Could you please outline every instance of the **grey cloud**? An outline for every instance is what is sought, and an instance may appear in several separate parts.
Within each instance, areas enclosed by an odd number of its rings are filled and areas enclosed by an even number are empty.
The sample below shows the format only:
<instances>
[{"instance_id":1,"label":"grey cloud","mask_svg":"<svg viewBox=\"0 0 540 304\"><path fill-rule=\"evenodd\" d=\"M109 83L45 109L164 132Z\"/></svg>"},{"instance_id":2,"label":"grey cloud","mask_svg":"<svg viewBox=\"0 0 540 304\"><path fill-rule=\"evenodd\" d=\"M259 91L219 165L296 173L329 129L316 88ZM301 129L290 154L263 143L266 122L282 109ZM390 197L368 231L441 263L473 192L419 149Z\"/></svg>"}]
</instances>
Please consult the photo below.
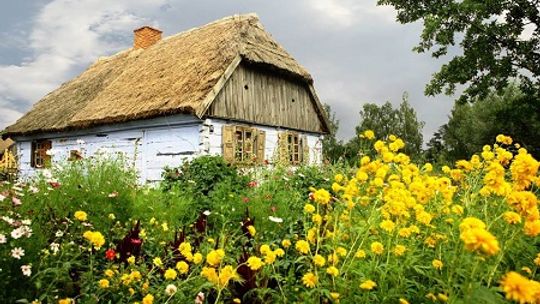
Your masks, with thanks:
<instances>
[{"instance_id":1,"label":"grey cloud","mask_svg":"<svg viewBox=\"0 0 540 304\"><path fill-rule=\"evenodd\" d=\"M341 122L340 138L348 138L354 134L354 127L358 122L358 113L363 103L368 102L382 103L388 100L396 104L400 103L403 92L407 91L420 119L427 122L424 132L426 138L444 122L452 104L452 98L446 97L426 98L423 94L424 86L433 72L437 71L441 63L427 56L413 53L411 49L417 42L421 28L420 24L402 25L394 22L394 11L388 7L377 7L374 1L341 0L261 1L247 1L243 0L217 1L204 0L198 1L160 1L157 5L150 1L115 1L115 7L103 13L102 1L82 8L66 6L63 0L55 0L54 16L59 16L71 9L83 17L66 30L69 35L54 41L62 47L53 53L66 58L66 67L53 74L40 74L39 71L47 71L47 67L35 67L31 78L32 85L23 84L10 89L10 94L6 94L0 78L0 106L15 110L11 115L28 110L31 104L57 85L79 73L99 56L108 55L131 45L131 31L134 27L147 23L158 25L164 31L164 35L170 35L230 15L239 13L256 12L268 31L303 65L311 72L315 80L315 85L322 100L332 106ZM0 57L13 55L13 49L0 48ZM90 51L81 48L71 49L68 45L74 43L94 49ZM35 35L40 32L28 26L24 30ZM17 67L22 67L36 62L17 63ZM39 45L33 45L37 53L43 52ZM38 36L31 36L32 42L41 41ZM7 126L5 119L0 121L0 128ZM0 35L11 32L2 28ZM1 72L5 65L0 67L0 77L5 77ZM29 15L38 16L39 11ZM54 25L56 20L47 20ZM24 83L25 77L18 79ZM93 14L100 14L98 19Z\"/></svg>"}]
</instances>

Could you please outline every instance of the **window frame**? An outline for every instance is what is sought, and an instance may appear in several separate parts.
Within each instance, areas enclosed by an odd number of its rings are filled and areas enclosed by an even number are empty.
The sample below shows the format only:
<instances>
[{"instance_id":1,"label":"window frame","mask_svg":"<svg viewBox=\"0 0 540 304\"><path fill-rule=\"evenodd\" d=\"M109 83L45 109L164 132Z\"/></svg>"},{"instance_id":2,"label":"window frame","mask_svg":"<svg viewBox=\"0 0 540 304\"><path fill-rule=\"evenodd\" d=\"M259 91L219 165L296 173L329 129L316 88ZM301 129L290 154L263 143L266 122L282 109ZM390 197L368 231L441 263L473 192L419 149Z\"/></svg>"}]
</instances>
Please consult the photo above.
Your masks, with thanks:
<instances>
[{"instance_id":1,"label":"window frame","mask_svg":"<svg viewBox=\"0 0 540 304\"><path fill-rule=\"evenodd\" d=\"M40 139L32 141L31 146L31 167L36 169L49 168L51 165L52 157L46 152L52 149L52 141L48 139Z\"/></svg>"}]
</instances>

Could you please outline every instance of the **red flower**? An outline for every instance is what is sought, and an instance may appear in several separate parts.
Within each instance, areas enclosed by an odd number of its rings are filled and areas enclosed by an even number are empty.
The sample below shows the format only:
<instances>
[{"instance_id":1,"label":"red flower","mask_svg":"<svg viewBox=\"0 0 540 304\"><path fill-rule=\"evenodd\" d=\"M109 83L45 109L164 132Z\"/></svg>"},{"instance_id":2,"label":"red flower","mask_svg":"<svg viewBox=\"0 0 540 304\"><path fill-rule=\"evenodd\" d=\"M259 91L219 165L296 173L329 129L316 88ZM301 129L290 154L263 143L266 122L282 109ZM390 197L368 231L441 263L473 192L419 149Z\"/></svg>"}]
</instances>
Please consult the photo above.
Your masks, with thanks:
<instances>
[{"instance_id":1,"label":"red flower","mask_svg":"<svg viewBox=\"0 0 540 304\"><path fill-rule=\"evenodd\" d=\"M257 186L257 181L251 181L248 183L248 187L249 187L253 188Z\"/></svg>"},{"instance_id":2,"label":"red flower","mask_svg":"<svg viewBox=\"0 0 540 304\"><path fill-rule=\"evenodd\" d=\"M51 186L56 189L60 187L62 185L58 182L51 182L53 181L49 182L50 186Z\"/></svg>"},{"instance_id":3,"label":"red flower","mask_svg":"<svg viewBox=\"0 0 540 304\"><path fill-rule=\"evenodd\" d=\"M116 255L116 253L114 249L110 248L111 249L108 249L105 253L106 260L107 259L111 261L115 259Z\"/></svg>"},{"instance_id":4,"label":"red flower","mask_svg":"<svg viewBox=\"0 0 540 304\"><path fill-rule=\"evenodd\" d=\"M243 199L242 199L244 203L247 203L251 200L247 197L243 197Z\"/></svg>"}]
</instances>

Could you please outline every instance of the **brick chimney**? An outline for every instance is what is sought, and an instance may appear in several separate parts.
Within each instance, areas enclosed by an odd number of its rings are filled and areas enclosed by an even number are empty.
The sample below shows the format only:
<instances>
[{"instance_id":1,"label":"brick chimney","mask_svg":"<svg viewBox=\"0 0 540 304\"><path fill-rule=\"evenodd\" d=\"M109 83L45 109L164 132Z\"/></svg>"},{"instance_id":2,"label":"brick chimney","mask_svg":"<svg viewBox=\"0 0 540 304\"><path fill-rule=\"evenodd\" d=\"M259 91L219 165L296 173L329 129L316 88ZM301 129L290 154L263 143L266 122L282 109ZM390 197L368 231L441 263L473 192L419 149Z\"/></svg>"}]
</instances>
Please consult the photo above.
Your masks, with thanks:
<instances>
[{"instance_id":1,"label":"brick chimney","mask_svg":"<svg viewBox=\"0 0 540 304\"><path fill-rule=\"evenodd\" d=\"M144 26L134 30L134 49L141 49L139 48L145 49L153 45L157 42L161 40L162 31L156 29L149 26Z\"/></svg>"}]
</instances>

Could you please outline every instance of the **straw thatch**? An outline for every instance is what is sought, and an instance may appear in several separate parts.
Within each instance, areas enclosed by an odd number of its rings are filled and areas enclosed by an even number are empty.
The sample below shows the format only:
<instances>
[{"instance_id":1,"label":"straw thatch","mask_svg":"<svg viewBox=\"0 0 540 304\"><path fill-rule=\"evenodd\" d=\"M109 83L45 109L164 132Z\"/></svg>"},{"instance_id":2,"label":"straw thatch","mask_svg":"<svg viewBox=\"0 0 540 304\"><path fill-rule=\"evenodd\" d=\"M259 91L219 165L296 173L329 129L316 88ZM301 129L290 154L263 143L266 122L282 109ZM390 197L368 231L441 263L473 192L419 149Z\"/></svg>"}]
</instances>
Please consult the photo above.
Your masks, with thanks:
<instances>
[{"instance_id":1,"label":"straw thatch","mask_svg":"<svg viewBox=\"0 0 540 304\"><path fill-rule=\"evenodd\" d=\"M11 147L14 143L14 141L9 138L5 139L5 140L0 138L0 155L4 153L5 150Z\"/></svg>"},{"instance_id":2,"label":"straw thatch","mask_svg":"<svg viewBox=\"0 0 540 304\"><path fill-rule=\"evenodd\" d=\"M13 125L7 128L4 136L8 136L82 128L102 124L147 118L176 113L192 113L202 118L209 105L204 103L212 93L213 89L233 61L240 56L243 61L264 65L282 73L295 77L310 85L313 81L308 72L301 66L265 31L255 14L229 17L164 39L146 49L130 49L107 58L101 59L80 75L44 97L25 115ZM320 111L320 104L315 105Z\"/></svg>"}]
</instances>

